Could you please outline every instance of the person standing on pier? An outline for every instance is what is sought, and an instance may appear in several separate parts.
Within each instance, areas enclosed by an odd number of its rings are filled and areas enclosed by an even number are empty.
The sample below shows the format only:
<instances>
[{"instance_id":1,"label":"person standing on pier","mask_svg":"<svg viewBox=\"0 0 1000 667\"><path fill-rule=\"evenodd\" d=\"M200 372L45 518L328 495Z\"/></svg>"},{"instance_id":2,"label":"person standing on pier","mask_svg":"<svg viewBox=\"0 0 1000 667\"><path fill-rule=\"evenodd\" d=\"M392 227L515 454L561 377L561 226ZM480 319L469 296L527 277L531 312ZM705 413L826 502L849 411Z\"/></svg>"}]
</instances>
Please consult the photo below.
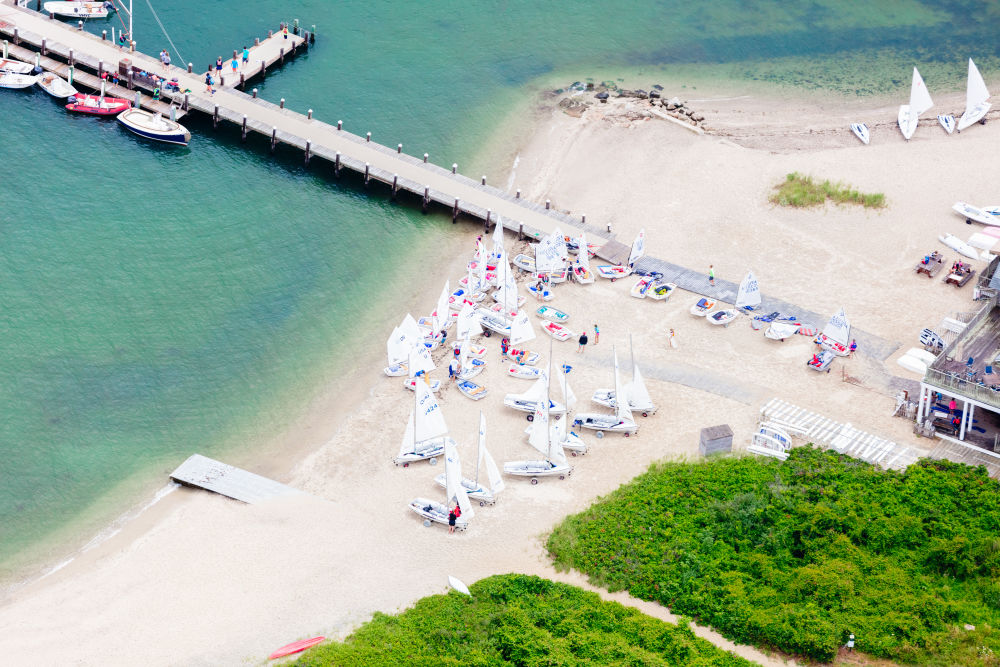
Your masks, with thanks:
<instances>
[{"instance_id":1,"label":"person standing on pier","mask_svg":"<svg viewBox=\"0 0 1000 667\"><path fill-rule=\"evenodd\" d=\"M243 65L247 65L249 60L249 52L248 48L245 46L243 47L242 56L242 63Z\"/></svg>"},{"instance_id":2,"label":"person standing on pier","mask_svg":"<svg viewBox=\"0 0 1000 667\"><path fill-rule=\"evenodd\" d=\"M234 76L238 73L239 64L237 58L233 57L231 61L231 66L232 72Z\"/></svg>"},{"instance_id":3,"label":"person standing on pier","mask_svg":"<svg viewBox=\"0 0 1000 667\"><path fill-rule=\"evenodd\" d=\"M211 70L208 70L205 75L206 91L214 95L215 91L213 87L213 81L211 73Z\"/></svg>"},{"instance_id":4,"label":"person standing on pier","mask_svg":"<svg viewBox=\"0 0 1000 667\"><path fill-rule=\"evenodd\" d=\"M288 27L286 22L283 26L282 31L284 39L287 40L288 38Z\"/></svg>"},{"instance_id":5,"label":"person standing on pier","mask_svg":"<svg viewBox=\"0 0 1000 667\"><path fill-rule=\"evenodd\" d=\"M223 69L223 60L220 55L217 59L215 67L217 74L221 77Z\"/></svg>"}]
</instances>

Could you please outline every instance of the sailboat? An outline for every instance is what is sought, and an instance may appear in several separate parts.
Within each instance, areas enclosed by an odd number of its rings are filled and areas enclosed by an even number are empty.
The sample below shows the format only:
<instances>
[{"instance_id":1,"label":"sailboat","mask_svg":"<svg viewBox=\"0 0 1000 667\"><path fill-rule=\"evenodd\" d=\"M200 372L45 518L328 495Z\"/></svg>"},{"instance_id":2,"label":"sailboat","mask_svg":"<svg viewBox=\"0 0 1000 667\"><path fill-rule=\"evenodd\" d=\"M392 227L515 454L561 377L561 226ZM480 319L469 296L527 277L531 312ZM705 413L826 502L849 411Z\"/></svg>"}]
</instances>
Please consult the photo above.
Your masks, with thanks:
<instances>
[{"instance_id":1,"label":"sailboat","mask_svg":"<svg viewBox=\"0 0 1000 667\"><path fill-rule=\"evenodd\" d=\"M603 413L577 413L573 423L581 427L596 430L598 438L603 438L604 432L622 432L626 437L637 432L638 428L627 401L616 401L615 408L615 413L611 415ZM627 396L620 379L617 354L613 345L615 396Z\"/></svg>"},{"instance_id":2,"label":"sailboat","mask_svg":"<svg viewBox=\"0 0 1000 667\"><path fill-rule=\"evenodd\" d=\"M512 313L518 308L518 297L516 281L511 270L509 261L502 246L497 261L497 275L498 289L492 296L501 306L500 312L496 312L488 308L480 307L476 312L487 337L493 332L506 336L511 336Z\"/></svg>"},{"instance_id":3,"label":"sailboat","mask_svg":"<svg viewBox=\"0 0 1000 667\"><path fill-rule=\"evenodd\" d=\"M761 298L759 284L755 276L752 271L749 271L739 286L735 307L744 310L754 310L761 305Z\"/></svg>"},{"instance_id":4,"label":"sailboat","mask_svg":"<svg viewBox=\"0 0 1000 667\"><path fill-rule=\"evenodd\" d=\"M581 284L590 284L594 282L594 275L590 269L589 258L589 251L585 250L582 252L578 252L576 261L572 273L574 279ZM588 248L585 233L581 233L579 248Z\"/></svg>"},{"instance_id":5,"label":"sailboat","mask_svg":"<svg viewBox=\"0 0 1000 667\"><path fill-rule=\"evenodd\" d=\"M969 64L967 88L966 108L957 125L958 132L982 120L991 107L991 103L987 101L990 96L982 76L970 57Z\"/></svg>"},{"instance_id":6,"label":"sailboat","mask_svg":"<svg viewBox=\"0 0 1000 667\"><path fill-rule=\"evenodd\" d=\"M552 420L550 425L551 435L557 444L574 456L585 454L588 450L586 443L579 435L568 428L568 419ZM564 401L566 405L567 415L573 410L576 403L576 397L569 386L567 377L569 366L564 366L560 375ZM524 432L530 436L535 427L534 422Z\"/></svg>"},{"instance_id":7,"label":"sailboat","mask_svg":"<svg viewBox=\"0 0 1000 667\"><path fill-rule=\"evenodd\" d=\"M908 140L913 136L919 120L919 116L933 106L933 102L921 77L916 67L914 67L910 95L909 104L899 106L898 123L903 137Z\"/></svg>"},{"instance_id":8,"label":"sailboat","mask_svg":"<svg viewBox=\"0 0 1000 667\"><path fill-rule=\"evenodd\" d=\"M383 369L385 374L390 377L402 377L408 374L408 362L410 351L415 347L424 347L424 336L411 314L407 314L399 326L395 327L387 342L387 367Z\"/></svg>"},{"instance_id":9,"label":"sailboat","mask_svg":"<svg viewBox=\"0 0 1000 667\"><path fill-rule=\"evenodd\" d=\"M816 339L816 341L822 348L830 351L839 356L848 356L850 352L849 346L851 341L850 334L850 324L843 308L831 318L826 326Z\"/></svg>"},{"instance_id":10,"label":"sailboat","mask_svg":"<svg viewBox=\"0 0 1000 667\"><path fill-rule=\"evenodd\" d=\"M480 412L480 418L477 462L474 479L461 477L460 484L470 499L479 501L480 506L493 505L496 501L499 494L505 488L505 484L500 474L498 467L486 448L485 441L486 424L484 415ZM435 477L435 483L447 489L447 468L445 472ZM483 486L479 481L481 468L485 468L489 486Z\"/></svg>"},{"instance_id":11,"label":"sailboat","mask_svg":"<svg viewBox=\"0 0 1000 667\"><path fill-rule=\"evenodd\" d=\"M404 386L411 390L415 390L418 385L422 385L428 388L432 392L436 392L440 387L440 380L429 380L429 378L425 375L435 368L433 361L430 356L429 350L423 346L415 346L410 348L408 353L407 370L408 378L404 380Z\"/></svg>"},{"instance_id":12,"label":"sailboat","mask_svg":"<svg viewBox=\"0 0 1000 667\"><path fill-rule=\"evenodd\" d=\"M454 445L455 441L446 435L448 431L440 405L422 380L416 384L414 409L410 414L398 454L393 460L394 464L408 467L410 463L425 460L436 462L436 457L444 453L447 443Z\"/></svg>"},{"instance_id":13,"label":"sailboat","mask_svg":"<svg viewBox=\"0 0 1000 667\"><path fill-rule=\"evenodd\" d=\"M539 243L534 246L535 255L534 264L534 270L536 274L544 274L548 276L550 283L554 284L564 282L567 278L566 266L568 262L568 253L565 238L558 226L551 234L543 238Z\"/></svg>"},{"instance_id":14,"label":"sailboat","mask_svg":"<svg viewBox=\"0 0 1000 667\"><path fill-rule=\"evenodd\" d=\"M610 279L613 281L619 278L626 277L634 272L635 263L644 256L645 250L644 229L641 229L633 243L627 265L623 266L619 265L598 265L596 268L597 274L604 278Z\"/></svg>"},{"instance_id":15,"label":"sailboat","mask_svg":"<svg viewBox=\"0 0 1000 667\"><path fill-rule=\"evenodd\" d=\"M541 375L539 380L544 393L538 402L534 412L532 428L529 438L529 443L546 456L544 460L523 460L504 463L504 473L515 476L530 477L532 484L538 484L538 477L557 476L562 479L571 474L573 469L567 462L562 446L556 442L550 427L550 401L548 393L548 373Z\"/></svg>"},{"instance_id":16,"label":"sailboat","mask_svg":"<svg viewBox=\"0 0 1000 667\"><path fill-rule=\"evenodd\" d=\"M453 501L457 504L461 511L461 516L456 519L456 530L464 531L468 526L468 520L474 517L474 512L465 489L461 482L461 464L458 456L456 444L452 441L445 445L445 477L446 499L444 503L439 502L420 497L414 499L408 505L411 510L425 519L425 525L429 526L432 522L447 525L449 521L450 506Z\"/></svg>"},{"instance_id":17,"label":"sailboat","mask_svg":"<svg viewBox=\"0 0 1000 667\"><path fill-rule=\"evenodd\" d=\"M507 394L504 399L504 405L516 410L529 413L527 420L531 421L537 417L539 407L544 404L547 414L560 415L566 413L566 405L550 401L548 389L549 379L547 373L542 372L529 390L520 394Z\"/></svg>"},{"instance_id":18,"label":"sailboat","mask_svg":"<svg viewBox=\"0 0 1000 667\"><path fill-rule=\"evenodd\" d=\"M624 394L628 396L629 410L639 411L644 418L656 412L657 407L652 401L640 370L635 360L630 335L630 350L632 358L633 376L632 382L624 386ZM617 407L617 392L613 390L599 389L593 393L592 402L614 409Z\"/></svg>"}]
</instances>

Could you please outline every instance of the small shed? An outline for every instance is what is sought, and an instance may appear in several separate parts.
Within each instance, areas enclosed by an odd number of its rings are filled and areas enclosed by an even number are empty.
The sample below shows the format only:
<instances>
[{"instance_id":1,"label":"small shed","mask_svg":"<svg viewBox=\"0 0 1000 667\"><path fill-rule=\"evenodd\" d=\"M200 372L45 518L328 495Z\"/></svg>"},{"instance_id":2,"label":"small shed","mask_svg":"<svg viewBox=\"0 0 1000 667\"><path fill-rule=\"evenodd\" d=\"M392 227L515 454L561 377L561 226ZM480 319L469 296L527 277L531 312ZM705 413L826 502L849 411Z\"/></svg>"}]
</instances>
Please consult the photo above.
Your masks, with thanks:
<instances>
[{"instance_id":1,"label":"small shed","mask_svg":"<svg viewBox=\"0 0 1000 667\"><path fill-rule=\"evenodd\" d=\"M703 428L700 433L699 450L703 456L709 456L713 454L732 451L733 433L731 427L727 424L723 424L715 426Z\"/></svg>"}]
</instances>

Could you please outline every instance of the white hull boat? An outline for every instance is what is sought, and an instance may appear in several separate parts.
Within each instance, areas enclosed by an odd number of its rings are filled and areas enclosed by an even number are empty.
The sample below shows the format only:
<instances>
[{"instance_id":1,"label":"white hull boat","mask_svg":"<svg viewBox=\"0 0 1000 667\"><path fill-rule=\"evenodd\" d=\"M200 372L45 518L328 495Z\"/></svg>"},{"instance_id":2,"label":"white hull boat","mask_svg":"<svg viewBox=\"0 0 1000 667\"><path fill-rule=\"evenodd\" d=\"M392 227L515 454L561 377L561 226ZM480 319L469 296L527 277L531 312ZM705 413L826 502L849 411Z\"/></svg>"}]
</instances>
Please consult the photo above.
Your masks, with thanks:
<instances>
[{"instance_id":1,"label":"white hull boat","mask_svg":"<svg viewBox=\"0 0 1000 667\"><path fill-rule=\"evenodd\" d=\"M449 515L450 511L449 507L442 503L424 498L416 498L409 503L409 508L414 512L428 521L445 525L449 525ZM468 520L463 516L456 519L455 529L462 532L468 528Z\"/></svg>"},{"instance_id":2,"label":"white hull boat","mask_svg":"<svg viewBox=\"0 0 1000 667\"><path fill-rule=\"evenodd\" d=\"M423 378L409 378L404 381L404 387L412 391L415 390L418 382L428 387L429 391L436 392L439 390L441 385L440 380L435 379L431 381L429 385L428 385Z\"/></svg>"},{"instance_id":3,"label":"white hull boat","mask_svg":"<svg viewBox=\"0 0 1000 667\"><path fill-rule=\"evenodd\" d=\"M542 372L541 369L531 366L525 365L511 364L507 370L509 376L517 378L533 380L538 378Z\"/></svg>"},{"instance_id":4,"label":"white hull boat","mask_svg":"<svg viewBox=\"0 0 1000 667\"><path fill-rule=\"evenodd\" d=\"M404 377L408 375L408 366L403 363L389 365L383 369L384 374L389 377Z\"/></svg>"},{"instance_id":5,"label":"white hull boat","mask_svg":"<svg viewBox=\"0 0 1000 667\"><path fill-rule=\"evenodd\" d=\"M155 141L186 146L191 138L190 132L183 126L157 113L151 113L140 108L131 108L124 111L117 116L118 121L127 129L137 135Z\"/></svg>"},{"instance_id":6,"label":"white hull boat","mask_svg":"<svg viewBox=\"0 0 1000 667\"><path fill-rule=\"evenodd\" d=\"M540 354L529 350L524 350L509 348L504 354L504 356L518 365L523 366L534 366L540 359Z\"/></svg>"},{"instance_id":7,"label":"white hull boat","mask_svg":"<svg viewBox=\"0 0 1000 667\"><path fill-rule=\"evenodd\" d=\"M973 221L987 225L1000 225L1000 217L988 209L983 209L976 207L964 202L956 202L952 208L956 213L963 217L968 221Z\"/></svg>"},{"instance_id":8,"label":"white hull boat","mask_svg":"<svg viewBox=\"0 0 1000 667\"><path fill-rule=\"evenodd\" d=\"M30 74L33 72L34 66L30 64L15 60L0 58L0 71L18 74Z\"/></svg>"},{"instance_id":9,"label":"white hull boat","mask_svg":"<svg viewBox=\"0 0 1000 667\"><path fill-rule=\"evenodd\" d=\"M495 504L497 499L489 488L472 480L463 477L460 482L463 487L466 491L467 496L472 500L478 501L480 506L491 505ZM445 473L441 473L434 478L434 482L445 489L447 482Z\"/></svg>"},{"instance_id":10,"label":"white hull boat","mask_svg":"<svg viewBox=\"0 0 1000 667\"><path fill-rule=\"evenodd\" d=\"M690 308L690 313L695 316L700 317L706 316L708 312L714 308L716 304L715 300L704 298L702 298Z\"/></svg>"},{"instance_id":11,"label":"white hull boat","mask_svg":"<svg viewBox=\"0 0 1000 667\"><path fill-rule=\"evenodd\" d=\"M955 117L949 114L947 115L938 115L937 118L940 124L947 134L952 134L956 127Z\"/></svg>"},{"instance_id":12,"label":"white hull boat","mask_svg":"<svg viewBox=\"0 0 1000 667\"><path fill-rule=\"evenodd\" d=\"M978 251L973 247L956 236L949 234L939 235L939 240L946 246L971 259L980 259Z\"/></svg>"},{"instance_id":13,"label":"white hull boat","mask_svg":"<svg viewBox=\"0 0 1000 667\"><path fill-rule=\"evenodd\" d=\"M968 75L966 108L957 125L957 130L960 132L978 122L985 122L984 118L992 106L988 101L990 95L982 77L974 63L970 57Z\"/></svg>"},{"instance_id":14,"label":"white hull boat","mask_svg":"<svg viewBox=\"0 0 1000 667\"><path fill-rule=\"evenodd\" d=\"M530 256L522 254L518 254L513 258L512 262L515 267L523 271L530 273L534 273L536 267L534 258Z\"/></svg>"},{"instance_id":15,"label":"white hull boat","mask_svg":"<svg viewBox=\"0 0 1000 667\"><path fill-rule=\"evenodd\" d=\"M774 340L783 341L787 338L798 333L801 324L796 322L772 322L765 332L765 337Z\"/></svg>"},{"instance_id":16,"label":"white hull boat","mask_svg":"<svg viewBox=\"0 0 1000 667\"><path fill-rule=\"evenodd\" d=\"M737 318L739 312L734 309L721 309L706 315L706 321L714 325L728 326L731 322Z\"/></svg>"},{"instance_id":17,"label":"white hull boat","mask_svg":"<svg viewBox=\"0 0 1000 667\"><path fill-rule=\"evenodd\" d=\"M467 397L473 400L480 400L488 395L488 390L484 387L468 380L461 380L456 384L460 392Z\"/></svg>"},{"instance_id":18,"label":"white hull boat","mask_svg":"<svg viewBox=\"0 0 1000 667\"><path fill-rule=\"evenodd\" d=\"M638 366L634 359L633 351L633 380L622 388L624 395L628 396L629 412L640 412L644 418L656 413L657 407L653 402ZM616 389L599 389L592 395L592 401L598 404L603 405L617 411L617 397L618 393Z\"/></svg>"},{"instance_id":19,"label":"white hull boat","mask_svg":"<svg viewBox=\"0 0 1000 667\"><path fill-rule=\"evenodd\" d=\"M485 370L486 362L480 359L469 358L467 367L463 368L457 377L460 380L469 380L483 372Z\"/></svg>"},{"instance_id":20,"label":"white hull boat","mask_svg":"<svg viewBox=\"0 0 1000 667\"><path fill-rule=\"evenodd\" d=\"M575 265L572 272L573 279L580 284L591 284L595 282L594 274L589 268L585 268L579 265Z\"/></svg>"},{"instance_id":21,"label":"white hull boat","mask_svg":"<svg viewBox=\"0 0 1000 667\"><path fill-rule=\"evenodd\" d=\"M528 443L545 456L545 460L528 460L508 462L503 465L506 474L531 478L532 484L537 484L537 478L542 477L557 476L562 480L572 472L572 468L567 462L561 446L557 445L558 433L554 428L550 416L553 404L549 396L548 374L543 373L529 392L515 397L522 399L532 396L536 398L535 407L528 419L533 422L529 432Z\"/></svg>"},{"instance_id":22,"label":"white hull boat","mask_svg":"<svg viewBox=\"0 0 1000 667\"><path fill-rule=\"evenodd\" d=\"M868 145L870 142L870 132L868 126L863 123L853 123L849 126L855 135L863 144Z\"/></svg>"},{"instance_id":23,"label":"white hull boat","mask_svg":"<svg viewBox=\"0 0 1000 667\"><path fill-rule=\"evenodd\" d=\"M602 439L605 432L613 432L622 433L627 437L637 432L638 426L635 422L630 407L626 404L630 401L616 402L614 414L594 413L577 413L573 421L574 425L597 431L596 436ZM618 359L616 351L613 346L613 376L615 388L614 392L616 396L630 396L629 390L626 390L620 379Z\"/></svg>"},{"instance_id":24,"label":"white hull boat","mask_svg":"<svg viewBox=\"0 0 1000 667\"><path fill-rule=\"evenodd\" d=\"M575 333L554 322L547 322L540 327L544 330L543 331L556 340L564 342L575 336Z\"/></svg>"},{"instance_id":25,"label":"white hull boat","mask_svg":"<svg viewBox=\"0 0 1000 667\"><path fill-rule=\"evenodd\" d=\"M538 408L541 399L523 398L524 395L508 394L504 399L504 406L520 411L529 413L529 421L533 421L533 414ZM561 415L565 413L565 406L559 403L549 400L549 412L554 415Z\"/></svg>"},{"instance_id":26,"label":"white hull boat","mask_svg":"<svg viewBox=\"0 0 1000 667\"><path fill-rule=\"evenodd\" d=\"M616 393L612 390L603 390L599 389L594 392L591 400L595 403L611 409L617 409L617 404ZM632 410L641 414L644 418L656 412L656 406L651 404L644 405L639 405L630 399L629 403Z\"/></svg>"},{"instance_id":27,"label":"white hull boat","mask_svg":"<svg viewBox=\"0 0 1000 667\"><path fill-rule=\"evenodd\" d=\"M19 74L7 72L0 72L0 88L15 89L24 89L32 86L37 82L37 77L33 75Z\"/></svg>"},{"instance_id":28,"label":"white hull boat","mask_svg":"<svg viewBox=\"0 0 1000 667\"><path fill-rule=\"evenodd\" d=\"M631 267L616 265L598 265L596 268L598 275L603 278L610 279L612 282L618 279L626 277L632 274L633 271Z\"/></svg>"},{"instance_id":29,"label":"white hull boat","mask_svg":"<svg viewBox=\"0 0 1000 667\"><path fill-rule=\"evenodd\" d=\"M651 276L643 276L634 284L630 291L630 296L641 299L646 298L647 294L650 290L654 282L654 278Z\"/></svg>"},{"instance_id":30,"label":"white hull boat","mask_svg":"<svg viewBox=\"0 0 1000 667\"><path fill-rule=\"evenodd\" d=\"M647 293L647 298L655 300L668 300L670 296L677 287L675 283L663 283L654 285L651 290Z\"/></svg>"},{"instance_id":31,"label":"white hull boat","mask_svg":"<svg viewBox=\"0 0 1000 667\"><path fill-rule=\"evenodd\" d=\"M812 356L807 362L807 366L812 370L820 372L824 371L829 373L831 369L831 365L836 355L831 350L822 350L817 354Z\"/></svg>"},{"instance_id":32,"label":"white hull boat","mask_svg":"<svg viewBox=\"0 0 1000 667\"><path fill-rule=\"evenodd\" d=\"M557 476L561 480L572 474L573 468L567 463L557 463L546 460L518 461L504 463L503 468L504 473L509 475L527 477L531 478L533 484L537 484L537 478Z\"/></svg>"},{"instance_id":33,"label":"white hull boat","mask_svg":"<svg viewBox=\"0 0 1000 667\"><path fill-rule=\"evenodd\" d=\"M442 456L444 452L446 442L455 443L452 438L437 438L437 439L421 442L417 442L414 446L407 448L411 451L402 452L393 459L394 464L398 466L408 467L410 463L422 461L429 461L435 464L437 457Z\"/></svg>"},{"instance_id":34,"label":"white hull boat","mask_svg":"<svg viewBox=\"0 0 1000 667\"><path fill-rule=\"evenodd\" d=\"M38 76L37 83L45 92L54 97L59 98L67 98L76 95L78 91L66 81L53 73L46 72Z\"/></svg>"},{"instance_id":35,"label":"white hull boat","mask_svg":"<svg viewBox=\"0 0 1000 667\"><path fill-rule=\"evenodd\" d=\"M487 348L483 346L467 344L466 352L470 358L477 359L483 359L487 352ZM456 341L453 345L453 350L458 351L462 345L462 341Z\"/></svg>"},{"instance_id":36,"label":"white hull boat","mask_svg":"<svg viewBox=\"0 0 1000 667\"><path fill-rule=\"evenodd\" d=\"M816 341L824 351L839 356L846 356L850 355L851 331L851 326L843 308L839 312L832 316L825 328L818 336Z\"/></svg>"},{"instance_id":37,"label":"white hull boat","mask_svg":"<svg viewBox=\"0 0 1000 667\"><path fill-rule=\"evenodd\" d=\"M536 315L542 318L553 322L562 323L566 322L569 318L568 314L564 312L548 306L541 306L536 311Z\"/></svg>"},{"instance_id":38,"label":"white hull boat","mask_svg":"<svg viewBox=\"0 0 1000 667\"><path fill-rule=\"evenodd\" d=\"M104 18L108 16L108 10L103 2L67 1L53 1L43 3L44 11L58 16L76 18Z\"/></svg>"},{"instance_id":39,"label":"white hull boat","mask_svg":"<svg viewBox=\"0 0 1000 667\"><path fill-rule=\"evenodd\" d=\"M917 127L920 115L932 107L933 103L922 78L914 66L912 79L909 103L900 106L898 117L898 125L903 136L907 141L912 137Z\"/></svg>"},{"instance_id":40,"label":"white hull boat","mask_svg":"<svg viewBox=\"0 0 1000 667\"><path fill-rule=\"evenodd\" d=\"M538 286L533 284L528 286L527 289L531 296L542 301L549 301L553 300L555 295L551 289L543 285L540 291Z\"/></svg>"}]
</instances>

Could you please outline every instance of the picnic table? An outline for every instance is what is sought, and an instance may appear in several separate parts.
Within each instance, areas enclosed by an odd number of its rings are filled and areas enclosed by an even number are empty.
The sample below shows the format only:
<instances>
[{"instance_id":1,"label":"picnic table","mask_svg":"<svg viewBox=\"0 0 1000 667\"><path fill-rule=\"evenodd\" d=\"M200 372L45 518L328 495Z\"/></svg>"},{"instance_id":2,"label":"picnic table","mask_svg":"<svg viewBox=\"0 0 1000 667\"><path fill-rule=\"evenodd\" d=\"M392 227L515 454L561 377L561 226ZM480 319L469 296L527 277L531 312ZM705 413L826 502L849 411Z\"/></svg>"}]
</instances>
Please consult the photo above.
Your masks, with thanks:
<instances>
[{"instance_id":1,"label":"picnic table","mask_svg":"<svg viewBox=\"0 0 1000 667\"><path fill-rule=\"evenodd\" d=\"M932 279L941 269L943 265L943 256L939 251L935 251L926 256L916 265L915 270L917 274L925 274Z\"/></svg>"},{"instance_id":2,"label":"picnic table","mask_svg":"<svg viewBox=\"0 0 1000 667\"><path fill-rule=\"evenodd\" d=\"M959 288L963 287L966 283L970 281L975 274L975 270L967 266L956 271L952 272L945 278L944 282L947 284L952 284Z\"/></svg>"}]
</instances>

